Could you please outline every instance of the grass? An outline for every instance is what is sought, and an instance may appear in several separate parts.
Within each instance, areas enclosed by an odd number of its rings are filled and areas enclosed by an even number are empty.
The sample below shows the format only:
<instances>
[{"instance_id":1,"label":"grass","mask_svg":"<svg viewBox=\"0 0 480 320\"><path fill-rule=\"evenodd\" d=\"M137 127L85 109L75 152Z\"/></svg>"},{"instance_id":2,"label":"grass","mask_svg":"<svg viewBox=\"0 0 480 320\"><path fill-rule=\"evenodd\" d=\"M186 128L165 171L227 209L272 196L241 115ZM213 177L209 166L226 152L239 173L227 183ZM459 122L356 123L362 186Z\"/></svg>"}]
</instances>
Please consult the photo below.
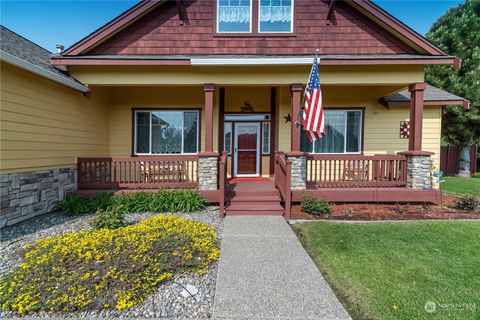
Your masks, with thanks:
<instances>
[{"instance_id":1,"label":"grass","mask_svg":"<svg viewBox=\"0 0 480 320\"><path fill-rule=\"evenodd\" d=\"M470 179L459 177L450 176L444 177L445 182L441 184L441 190L447 193L457 195L463 195L468 194L474 192L480 192L480 172L470 178Z\"/></svg>"},{"instance_id":2,"label":"grass","mask_svg":"<svg viewBox=\"0 0 480 320\"><path fill-rule=\"evenodd\" d=\"M354 319L480 319L480 222L457 222L415 222L354 224L323 222L312 222L292 226L299 238L342 302ZM425 303L431 300L437 304L437 310L432 314L425 312Z\"/></svg>"}]
</instances>

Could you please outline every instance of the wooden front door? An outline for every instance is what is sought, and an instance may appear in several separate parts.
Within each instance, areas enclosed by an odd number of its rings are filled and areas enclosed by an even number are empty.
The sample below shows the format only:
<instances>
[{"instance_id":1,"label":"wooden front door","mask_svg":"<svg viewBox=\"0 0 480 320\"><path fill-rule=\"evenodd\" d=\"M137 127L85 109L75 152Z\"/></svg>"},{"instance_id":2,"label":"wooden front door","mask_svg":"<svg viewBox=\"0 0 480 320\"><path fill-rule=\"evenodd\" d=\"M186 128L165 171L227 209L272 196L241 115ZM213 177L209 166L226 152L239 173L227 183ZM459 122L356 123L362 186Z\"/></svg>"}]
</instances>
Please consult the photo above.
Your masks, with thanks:
<instances>
[{"instance_id":1,"label":"wooden front door","mask_svg":"<svg viewBox=\"0 0 480 320\"><path fill-rule=\"evenodd\" d=\"M235 126L234 153L234 176L242 177L256 177L260 175L260 123L236 123Z\"/></svg>"}]
</instances>

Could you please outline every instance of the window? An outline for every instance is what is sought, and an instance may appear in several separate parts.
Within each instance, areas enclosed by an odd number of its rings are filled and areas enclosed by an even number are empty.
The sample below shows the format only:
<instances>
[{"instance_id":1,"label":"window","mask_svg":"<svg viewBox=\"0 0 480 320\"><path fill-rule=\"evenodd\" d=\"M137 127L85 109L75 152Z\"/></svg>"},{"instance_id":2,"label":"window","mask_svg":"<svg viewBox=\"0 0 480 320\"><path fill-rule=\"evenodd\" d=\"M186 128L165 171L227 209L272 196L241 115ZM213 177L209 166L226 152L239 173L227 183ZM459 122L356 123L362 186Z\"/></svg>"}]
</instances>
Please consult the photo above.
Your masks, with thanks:
<instances>
[{"instance_id":1,"label":"window","mask_svg":"<svg viewBox=\"0 0 480 320\"><path fill-rule=\"evenodd\" d=\"M218 0L217 15L217 32L247 33L251 32L251 28L252 6L251 0Z\"/></svg>"},{"instance_id":2,"label":"window","mask_svg":"<svg viewBox=\"0 0 480 320\"><path fill-rule=\"evenodd\" d=\"M259 32L293 32L293 6L292 4L293 0L260 0L259 13Z\"/></svg>"},{"instance_id":3,"label":"window","mask_svg":"<svg viewBox=\"0 0 480 320\"><path fill-rule=\"evenodd\" d=\"M301 140L301 150L305 152L314 153L357 153L361 152L362 114L362 110L325 110L326 133L325 137L319 139L311 143L306 136L302 127Z\"/></svg>"},{"instance_id":4,"label":"window","mask_svg":"<svg viewBox=\"0 0 480 320\"><path fill-rule=\"evenodd\" d=\"M263 137L262 146L262 154L269 154L270 152L270 123L268 122L263 122L262 125L262 139Z\"/></svg>"},{"instance_id":5,"label":"window","mask_svg":"<svg viewBox=\"0 0 480 320\"><path fill-rule=\"evenodd\" d=\"M199 115L197 111L135 111L135 154L171 154L194 153L198 153L198 119Z\"/></svg>"},{"instance_id":6,"label":"window","mask_svg":"<svg viewBox=\"0 0 480 320\"><path fill-rule=\"evenodd\" d=\"M228 122L224 123L224 151L228 153L229 154L231 154L232 146L232 123L230 122L226 123Z\"/></svg>"}]
</instances>

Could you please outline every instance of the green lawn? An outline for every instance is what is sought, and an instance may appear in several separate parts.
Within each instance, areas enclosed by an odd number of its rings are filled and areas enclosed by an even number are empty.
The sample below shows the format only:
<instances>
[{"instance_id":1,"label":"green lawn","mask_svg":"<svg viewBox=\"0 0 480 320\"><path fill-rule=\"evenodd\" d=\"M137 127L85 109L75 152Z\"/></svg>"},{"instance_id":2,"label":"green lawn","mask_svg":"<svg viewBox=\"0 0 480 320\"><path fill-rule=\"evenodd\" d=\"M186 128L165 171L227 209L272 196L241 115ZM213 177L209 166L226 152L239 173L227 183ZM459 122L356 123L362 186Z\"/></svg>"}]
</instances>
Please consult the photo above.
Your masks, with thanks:
<instances>
[{"instance_id":1,"label":"green lawn","mask_svg":"<svg viewBox=\"0 0 480 320\"><path fill-rule=\"evenodd\" d=\"M480 222L453 222L412 222L353 224L326 222L314 222L292 225L301 241L340 299L354 319L480 319ZM424 306L429 300L438 304L435 313L426 313Z\"/></svg>"},{"instance_id":2,"label":"green lawn","mask_svg":"<svg viewBox=\"0 0 480 320\"><path fill-rule=\"evenodd\" d=\"M441 183L441 190L445 192L450 194L461 195L468 194L474 192L480 192L480 173L478 173L469 179L459 177L455 177L451 176L444 177L445 182Z\"/></svg>"}]
</instances>

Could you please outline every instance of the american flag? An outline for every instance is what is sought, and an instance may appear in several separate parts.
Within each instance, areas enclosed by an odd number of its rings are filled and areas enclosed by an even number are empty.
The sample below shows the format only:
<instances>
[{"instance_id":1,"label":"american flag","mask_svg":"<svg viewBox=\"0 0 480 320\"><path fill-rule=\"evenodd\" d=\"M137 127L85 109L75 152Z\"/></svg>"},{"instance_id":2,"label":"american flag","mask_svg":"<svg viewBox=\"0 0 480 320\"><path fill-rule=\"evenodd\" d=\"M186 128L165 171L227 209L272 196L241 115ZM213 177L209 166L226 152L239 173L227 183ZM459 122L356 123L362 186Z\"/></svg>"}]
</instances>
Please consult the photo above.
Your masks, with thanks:
<instances>
[{"instance_id":1,"label":"american flag","mask_svg":"<svg viewBox=\"0 0 480 320\"><path fill-rule=\"evenodd\" d=\"M307 85L304 95L305 104L304 106L302 123L307 136L311 142L325 135L325 122L323 113L322 98L322 94L320 86L320 80L318 70L318 64L317 57L315 57Z\"/></svg>"}]
</instances>

